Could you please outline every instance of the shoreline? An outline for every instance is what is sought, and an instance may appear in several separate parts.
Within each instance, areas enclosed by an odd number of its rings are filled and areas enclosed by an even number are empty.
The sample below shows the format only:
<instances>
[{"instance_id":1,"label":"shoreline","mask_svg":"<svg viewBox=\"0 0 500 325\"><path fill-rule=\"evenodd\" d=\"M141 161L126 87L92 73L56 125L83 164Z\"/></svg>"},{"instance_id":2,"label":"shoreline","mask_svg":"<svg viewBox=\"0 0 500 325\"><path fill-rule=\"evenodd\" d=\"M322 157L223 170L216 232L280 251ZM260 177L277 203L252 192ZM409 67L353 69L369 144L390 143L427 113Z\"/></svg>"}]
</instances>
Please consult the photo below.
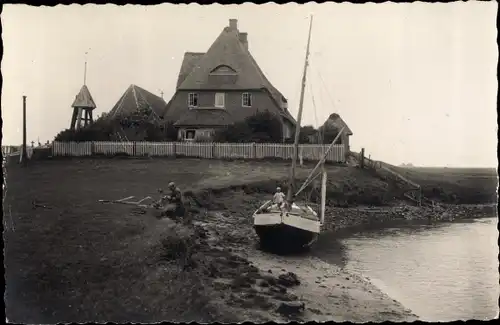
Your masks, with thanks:
<instances>
[{"instance_id":1,"label":"shoreline","mask_svg":"<svg viewBox=\"0 0 500 325\"><path fill-rule=\"evenodd\" d=\"M335 264L328 263L311 254L299 256L280 256L260 251L255 247L258 239L253 230L250 216L255 206L249 203L261 202L268 194L258 192L250 193L246 191L232 188L230 192L219 189L207 196L207 190L202 191L207 208L199 207L204 210L195 217L196 223L209 233L209 237L213 244L247 261L262 274L283 276L291 271L300 280L300 285L285 289L286 293L295 298L294 302L304 303L304 310L296 317L302 321L349 321L358 322L391 320L396 321L409 321L418 320L418 316L388 295L361 274L357 274ZM413 224L427 222L429 214L436 216L436 210L424 207L414 207L399 201L399 205L384 207L372 207L330 208L325 221L325 233L330 236L343 236L372 228L383 228L401 224ZM445 212L457 214L454 221L477 218L476 212L483 212L482 217L495 217L496 204L481 204L479 205L448 205ZM245 312L237 307L235 313L242 317L238 321L249 321L254 313L263 319L279 322L293 320L276 312L281 301L279 296L273 307L265 311L248 303L243 303ZM433 223L444 223L449 221L446 213L442 213L433 218ZM216 201L216 209L210 209Z\"/></svg>"}]
</instances>

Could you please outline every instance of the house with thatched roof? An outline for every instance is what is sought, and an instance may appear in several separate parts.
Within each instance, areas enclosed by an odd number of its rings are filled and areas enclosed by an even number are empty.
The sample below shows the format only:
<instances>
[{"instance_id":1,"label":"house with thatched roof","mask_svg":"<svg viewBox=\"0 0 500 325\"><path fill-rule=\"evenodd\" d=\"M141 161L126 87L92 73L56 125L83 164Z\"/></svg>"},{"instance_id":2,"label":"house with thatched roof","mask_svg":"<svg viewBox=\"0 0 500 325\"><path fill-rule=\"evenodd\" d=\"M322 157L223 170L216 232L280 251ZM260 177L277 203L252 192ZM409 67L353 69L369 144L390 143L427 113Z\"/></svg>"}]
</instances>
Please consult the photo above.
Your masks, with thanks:
<instances>
[{"instance_id":1,"label":"house with thatched roof","mask_svg":"<svg viewBox=\"0 0 500 325\"><path fill-rule=\"evenodd\" d=\"M350 149L350 137L354 134L346 123L340 116L340 115L336 113L332 113L324 123L323 125L319 127L319 133L309 140L313 143L318 143L318 136L325 136L326 134L330 134L334 136L344 128L344 131L336 142L336 144L340 144L344 145L345 152L348 153ZM333 141L333 137L332 139L324 139L327 141Z\"/></svg>"},{"instance_id":2,"label":"house with thatched roof","mask_svg":"<svg viewBox=\"0 0 500 325\"><path fill-rule=\"evenodd\" d=\"M192 140L213 135L214 131L240 121L259 112L269 111L277 116L282 123L283 128L283 139L291 138L296 121L289 113L286 98L274 87L266 77L249 51L248 34L238 30L237 19L229 19L229 25L225 27L206 53L192 52L185 53L178 77L176 91L167 105L164 119L172 122L179 129L179 140Z\"/></svg>"}]
</instances>

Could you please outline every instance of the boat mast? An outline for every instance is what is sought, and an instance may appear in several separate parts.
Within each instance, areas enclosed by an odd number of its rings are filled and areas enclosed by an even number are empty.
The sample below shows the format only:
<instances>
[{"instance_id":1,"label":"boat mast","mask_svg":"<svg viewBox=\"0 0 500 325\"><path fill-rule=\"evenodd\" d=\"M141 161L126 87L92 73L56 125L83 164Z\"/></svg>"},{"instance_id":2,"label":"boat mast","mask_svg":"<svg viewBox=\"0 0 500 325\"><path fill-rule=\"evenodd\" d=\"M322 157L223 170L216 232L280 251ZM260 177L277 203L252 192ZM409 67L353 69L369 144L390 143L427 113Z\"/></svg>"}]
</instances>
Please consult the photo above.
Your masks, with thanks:
<instances>
[{"instance_id":1,"label":"boat mast","mask_svg":"<svg viewBox=\"0 0 500 325\"><path fill-rule=\"evenodd\" d=\"M298 150L298 146L303 107L307 71L309 54L310 43L313 18L311 14L310 22L308 40L303 74L299 106L297 121L295 128L295 135L293 151L292 164L291 169L288 189L287 194L287 201L291 204L293 197L293 190L295 178L295 171L297 162Z\"/></svg>"},{"instance_id":2,"label":"boat mast","mask_svg":"<svg viewBox=\"0 0 500 325\"><path fill-rule=\"evenodd\" d=\"M322 167L322 171L321 190L321 201L320 220L320 224L324 224L325 215L326 201L326 191L327 173L323 162Z\"/></svg>"}]
</instances>

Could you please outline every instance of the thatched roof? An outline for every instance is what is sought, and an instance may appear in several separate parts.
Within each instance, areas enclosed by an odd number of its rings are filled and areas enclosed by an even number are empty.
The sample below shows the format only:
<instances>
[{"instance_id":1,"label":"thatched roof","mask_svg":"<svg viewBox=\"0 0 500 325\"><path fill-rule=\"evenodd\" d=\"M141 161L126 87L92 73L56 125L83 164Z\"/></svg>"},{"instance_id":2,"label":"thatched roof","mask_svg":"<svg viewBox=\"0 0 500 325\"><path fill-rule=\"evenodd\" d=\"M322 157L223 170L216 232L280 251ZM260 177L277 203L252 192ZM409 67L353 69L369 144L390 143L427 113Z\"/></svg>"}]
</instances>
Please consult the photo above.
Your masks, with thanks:
<instances>
[{"instance_id":1,"label":"thatched roof","mask_svg":"<svg viewBox=\"0 0 500 325\"><path fill-rule=\"evenodd\" d=\"M193 69L196 64L201 58L205 53L189 52L184 53L184 57L178 77L177 84L177 89L180 86L187 76Z\"/></svg>"},{"instance_id":2,"label":"thatched roof","mask_svg":"<svg viewBox=\"0 0 500 325\"><path fill-rule=\"evenodd\" d=\"M166 105L165 101L160 97L138 86L132 84L127 89L111 110L107 116L113 118L129 116L137 112L140 108L149 107L153 113L153 117L157 118L163 116Z\"/></svg>"},{"instance_id":3,"label":"thatched roof","mask_svg":"<svg viewBox=\"0 0 500 325\"><path fill-rule=\"evenodd\" d=\"M75 97L75 99L72 105L72 107L77 108L89 108L93 109L97 107L91 95L89 90L86 85L83 85L79 92Z\"/></svg>"},{"instance_id":4,"label":"thatched roof","mask_svg":"<svg viewBox=\"0 0 500 325\"><path fill-rule=\"evenodd\" d=\"M185 53L183 63L179 72L177 90L264 90L268 92L277 105L281 110L281 116L287 119L295 125L295 120L286 109L281 109L281 102L287 99L271 84L262 71L248 49L248 44L247 33L240 32L237 27L237 20L231 19L230 26L225 27L206 53L197 53L189 52ZM231 72L231 77L223 80L219 78L212 78L211 74L220 70L218 69L225 69Z\"/></svg>"},{"instance_id":5,"label":"thatched roof","mask_svg":"<svg viewBox=\"0 0 500 325\"><path fill-rule=\"evenodd\" d=\"M203 127L203 126L210 127L218 127L227 126L233 123L233 120L231 116L225 109L221 109L215 108L214 109L200 108L198 109L194 108L191 109L178 120L174 125L179 127L183 126L184 127L190 126Z\"/></svg>"},{"instance_id":6,"label":"thatched roof","mask_svg":"<svg viewBox=\"0 0 500 325\"><path fill-rule=\"evenodd\" d=\"M346 132L348 136L354 135L353 134L353 133L346 123L343 120L337 113L332 113L329 117L325 122L320 128L320 130L321 130L326 127L327 129L330 128L334 128L340 131L343 127L346 127Z\"/></svg>"}]
</instances>

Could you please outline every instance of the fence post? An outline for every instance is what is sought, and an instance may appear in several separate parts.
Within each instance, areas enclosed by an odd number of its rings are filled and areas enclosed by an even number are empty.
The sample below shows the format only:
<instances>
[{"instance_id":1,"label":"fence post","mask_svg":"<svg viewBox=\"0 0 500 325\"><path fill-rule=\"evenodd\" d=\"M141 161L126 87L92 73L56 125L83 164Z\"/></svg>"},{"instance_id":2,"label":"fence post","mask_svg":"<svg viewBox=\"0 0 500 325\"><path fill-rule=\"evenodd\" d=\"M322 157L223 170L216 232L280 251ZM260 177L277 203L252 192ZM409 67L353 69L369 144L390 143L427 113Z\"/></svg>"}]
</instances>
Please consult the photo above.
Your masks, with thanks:
<instances>
[{"instance_id":1,"label":"fence post","mask_svg":"<svg viewBox=\"0 0 500 325\"><path fill-rule=\"evenodd\" d=\"M95 154L95 143L93 140L91 143L91 156L94 156Z\"/></svg>"},{"instance_id":2,"label":"fence post","mask_svg":"<svg viewBox=\"0 0 500 325\"><path fill-rule=\"evenodd\" d=\"M365 149L363 148L361 149L360 160L360 167L363 168L364 168L364 159L365 159L364 155Z\"/></svg>"},{"instance_id":3,"label":"fence post","mask_svg":"<svg viewBox=\"0 0 500 325\"><path fill-rule=\"evenodd\" d=\"M177 142L173 142L173 152L172 154L175 159L177 156L176 148L177 146L176 147Z\"/></svg>"},{"instance_id":4,"label":"fence post","mask_svg":"<svg viewBox=\"0 0 500 325\"><path fill-rule=\"evenodd\" d=\"M257 158L256 151L256 143L254 142L252 143L251 152L251 157L252 159L256 159Z\"/></svg>"},{"instance_id":5,"label":"fence post","mask_svg":"<svg viewBox=\"0 0 500 325\"><path fill-rule=\"evenodd\" d=\"M211 158L215 158L215 154L216 148L215 150L216 146L216 143L214 143L216 142L212 143L211 154Z\"/></svg>"},{"instance_id":6,"label":"fence post","mask_svg":"<svg viewBox=\"0 0 500 325\"><path fill-rule=\"evenodd\" d=\"M133 144L133 148L132 152L134 157L136 156L136 143L138 142L134 141Z\"/></svg>"}]
</instances>

